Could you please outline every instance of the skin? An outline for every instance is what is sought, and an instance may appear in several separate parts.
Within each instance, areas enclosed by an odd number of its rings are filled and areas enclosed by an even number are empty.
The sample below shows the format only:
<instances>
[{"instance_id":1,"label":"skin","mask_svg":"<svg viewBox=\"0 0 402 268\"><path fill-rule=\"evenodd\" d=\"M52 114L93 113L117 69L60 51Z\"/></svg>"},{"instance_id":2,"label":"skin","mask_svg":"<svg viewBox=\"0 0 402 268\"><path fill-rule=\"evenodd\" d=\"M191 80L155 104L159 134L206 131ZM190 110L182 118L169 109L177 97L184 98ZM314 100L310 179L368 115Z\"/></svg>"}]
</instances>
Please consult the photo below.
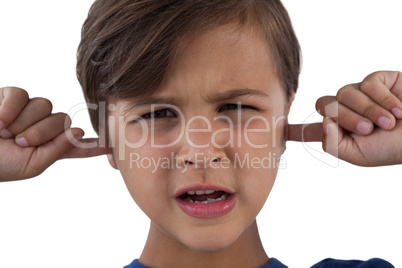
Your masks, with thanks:
<instances>
[{"instance_id":1,"label":"skin","mask_svg":"<svg viewBox=\"0 0 402 268\"><path fill-rule=\"evenodd\" d=\"M195 144L208 144L208 148L194 148L187 139L181 139L175 145L161 149L152 148L149 139L142 147L134 149L127 146L127 141L134 143L140 139L142 132L141 123L132 123L116 129L110 129L112 143L116 145L112 152L105 148L83 148L71 142L67 137L72 137L81 142L96 142L96 139L82 139L84 134L82 129L69 129L69 120L66 114L51 114L51 103L45 99L30 98L25 90L14 88L0 88L0 181L27 179L36 176L57 160L68 157L88 157L111 153L110 164L120 170L132 197L151 220L149 236L140 261L147 265L157 267L190 266L258 267L270 260L261 245L255 218L265 202L274 183L277 168L257 168L233 169L234 155L261 158L269 154L278 158L284 149L284 131L287 127L287 139L298 141L321 141L326 151L354 164L368 166L402 164L402 116L396 109L402 110L402 76L400 72L380 72L370 75L361 83L346 86L339 91L337 96L327 96L318 100L317 109L325 118L323 123L305 128L300 125L286 125L286 120L273 121L286 115L292 101L287 100L274 71L269 52L263 39L249 27L236 32L230 24L200 35L173 65L157 93L157 97L174 98L174 103L182 112L187 122L196 115L203 115L211 124L212 132L229 127L226 120L213 120L217 116L226 116L237 122L234 126L234 144L241 142L242 146L211 146L211 132L192 132L188 135ZM190 217L177 207L174 197L178 189L195 183L202 184L211 183L226 187L236 194L236 204L232 211L223 217L211 219L199 219ZM151 170L130 168L130 153L137 153L144 157L159 158L173 153L182 157L178 160L178 168ZM158 120L155 124L155 142L160 145L169 143L178 137L181 123L176 117ZM127 100L109 100L116 107L110 115L117 120L128 120L150 112L150 106L135 106L127 111ZM259 131L247 133L249 140L256 145L269 144L265 149L249 145L243 135L240 139L236 134L245 132L247 120L258 115L260 120L251 121L247 129L256 130L266 128L263 118L276 127L274 131L266 132ZM192 161L197 153L219 160L215 165L223 163L223 159L230 159L225 168L199 167ZM244 96L223 100L221 93L240 88L256 89L270 96ZM238 122L238 115L233 109L223 108L223 104L239 102L259 108L242 110L242 116ZM227 131L216 136L217 145L225 145L231 138ZM191 128L201 130L208 126L203 120L192 122ZM333 116L325 107L332 102L339 113ZM358 126L363 120L370 125L366 132ZM382 127L380 117L387 117L390 123ZM354 94L355 102L349 102L348 94Z\"/></svg>"},{"instance_id":2,"label":"skin","mask_svg":"<svg viewBox=\"0 0 402 268\"><path fill-rule=\"evenodd\" d=\"M168 100L168 104L177 106L183 114L186 122L199 115L203 115L211 123L212 131L230 127L226 121L214 120L216 116L228 116L235 122L240 121L234 125L234 138L225 133L217 138L219 146L226 144L232 139L241 146L218 148L211 143L211 133L200 132L190 135L191 143L187 138L183 138L176 144L163 149L154 149L149 138L142 147L133 149L125 147L123 155L120 147L114 149L111 165L119 169L134 200L152 221L147 242L140 260L144 264L153 267L182 267L190 265L200 267L223 265L225 267L259 267L269 260L262 247L258 233L255 219L266 200L274 183L278 167L237 169L233 165L236 155L243 159L247 153L252 158L263 158L268 155L274 155L277 159L283 151L284 133L286 120L275 121L286 116L292 101L287 99L276 75L269 51L264 40L251 27L239 29L233 25L227 25L204 33L197 37L173 65L154 97ZM214 219L197 219L187 215L176 205L175 194L179 188L194 184L211 184L224 186L236 194L236 207L227 215ZM127 160L134 153L146 158L159 159L173 154L181 157L176 166L183 167L186 160L190 160L190 166L184 174L180 168L151 170L142 168L134 169ZM156 121L154 138L157 144L171 144L179 135L184 122L173 116L164 116ZM256 148L247 144L244 134L237 141L238 133L245 133L247 120L257 116L264 117L271 127L275 125L275 132L254 132L248 136L254 145L269 144L267 148ZM132 106L128 101L110 100L117 108L111 115L124 117L126 121L151 112L150 105ZM137 123L128 125L123 129L108 129L115 144L122 144L122 131L126 140L139 141L142 137L143 126ZM192 160L198 154L211 158L229 159L228 168L197 168ZM224 99L220 97L232 89L256 89L263 94ZM234 109L218 110L223 105L238 102L257 108L257 110L244 109L240 119ZM382 130L373 132L372 139L376 139L377 135L392 134L395 141L400 137L400 121L393 132ZM266 128L262 120L253 120L247 128L257 130ZM197 120L190 127L200 129L207 129L205 121ZM359 159L359 148L353 154L348 154L349 159L357 159L363 163L369 159ZM392 115L387 114L393 121L385 129L394 129L396 120ZM325 132L320 138L326 139L338 129ZM208 148L196 148L192 145L208 144ZM361 145L369 144L372 140L365 138ZM325 119L324 127L331 123L333 119ZM358 142L361 136L350 136ZM327 147L328 143L324 143L328 150L335 150ZM345 138L339 134L339 140Z\"/></svg>"},{"instance_id":3,"label":"skin","mask_svg":"<svg viewBox=\"0 0 402 268\"><path fill-rule=\"evenodd\" d=\"M278 79L265 41L250 27L239 30L235 25L228 25L207 32L197 37L187 48L181 57L175 62L158 90L152 97L171 99L168 104L175 105L179 108L187 122L198 115L203 115L211 126L211 132L197 132L189 134L189 139L184 137L174 145L161 149L152 148L151 139L139 148L125 148L123 160L119 147L113 149L115 163L111 164L119 169L134 200L152 221L149 236L140 261L148 266L181 267L188 265L199 267L214 266L224 263L224 267L256 267L265 264L268 260L260 242L256 226L255 219L265 202L274 183L278 167L264 168L235 168L236 156L243 160L248 153L250 158L262 159L267 156L272 156L278 164L283 149L285 121L288 101ZM195 184L206 185L210 184L222 186L232 191L236 197L236 205L226 216L210 219L198 219L185 214L178 206L175 199L175 194L180 188ZM180 157L176 166L183 167L185 161L193 161L185 172L180 168L168 169L159 168L155 173L152 169L140 168L132 168L128 160L133 152L143 157L158 159L174 154ZM183 122L177 117L163 117L155 120L155 132L154 136L156 144L169 144L179 136ZM110 101L117 108L110 116L124 116L130 118L151 112L150 105L133 106L125 115L124 111L131 106L125 101ZM197 167L193 160L197 154L210 158L227 159L231 162L225 163L223 168ZM213 146L211 139L212 132L231 127L227 120L213 120L218 116L226 116L233 120L233 138L228 131L216 136L216 144L225 145L232 139L235 146ZM139 123L126 125L123 136L132 141L137 141L141 139L143 127ZM257 93L226 99L222 97L233 90L246 88L258 91ZM112 138L119 145L122 141L121 129L109 129ZM193 121L190 127L194 129L207 129L207 123L201 119ZM239 117L238 111L225 105L239 103L254 107L242 109ZM270 132L257 131L266 127L263 117L272 129ZM205 148L196 148L194 145L209 145ZM267 148L254 148L254 145L265 145ZM244 135L245 130L257 130Z\"/></svg>"},{"instance_id":4,"label":"skin","mask_svg":"<svg viewBox=\"0 0 402 268\"><path fill-rule=\"evenodd\" d=\"M323 146L324 150L331 154L351 163L362 166L373 166L396 165L402 163L402 72L376 72L366 77L361 83L348 85L340 89L336 96L327 96L320 98L317 102L316 107L319 113L324 116L323 128L326 133L323 139ZM325 108L331 103L335 107L338 114L334 116ZM362 128L362 122L368 126Z\"/></svg>"}]
</instances>

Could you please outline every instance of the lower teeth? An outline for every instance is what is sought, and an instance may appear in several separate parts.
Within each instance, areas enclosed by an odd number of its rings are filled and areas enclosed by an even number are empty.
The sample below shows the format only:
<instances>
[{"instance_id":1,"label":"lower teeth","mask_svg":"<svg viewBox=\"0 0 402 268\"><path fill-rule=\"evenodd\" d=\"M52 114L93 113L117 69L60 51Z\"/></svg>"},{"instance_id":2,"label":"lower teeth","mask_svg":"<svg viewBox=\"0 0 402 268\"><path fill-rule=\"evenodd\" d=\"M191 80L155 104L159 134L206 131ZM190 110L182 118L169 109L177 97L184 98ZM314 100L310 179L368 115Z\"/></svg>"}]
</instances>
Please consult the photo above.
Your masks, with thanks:
<instances>
[{"instance_id":1,"label":"lower teeth","mask_svg":"<svg viewBox=\"0 0 402 268\"><path fill-rule=\"evenodd\" d=\"M204 204L208 204L213 203L219 201L226 200L228 196L228 194L225 194L220 197L221 198L213 199L209 198L205 201L194 201L189 197L187 197L184 201L186 202L200 204L200 203Z\"/></svg>"}]
</instances>

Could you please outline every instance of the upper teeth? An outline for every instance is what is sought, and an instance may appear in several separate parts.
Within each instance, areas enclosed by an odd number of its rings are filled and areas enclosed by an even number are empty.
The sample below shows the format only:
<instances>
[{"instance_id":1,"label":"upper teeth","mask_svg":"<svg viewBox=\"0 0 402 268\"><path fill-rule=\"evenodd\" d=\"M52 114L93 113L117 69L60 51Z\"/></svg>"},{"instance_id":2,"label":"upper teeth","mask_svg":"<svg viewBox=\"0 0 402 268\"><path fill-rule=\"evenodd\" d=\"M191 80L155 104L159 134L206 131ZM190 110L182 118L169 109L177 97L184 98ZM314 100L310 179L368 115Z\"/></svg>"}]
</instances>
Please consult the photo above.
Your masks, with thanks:
<instances>
[{"instance_id":1,"label":"upper teeth","mask_svg":"<svg viewBox=\"0 0 402 268\"><path fill-rule=\"evenodd\" d=\"M190 195L194 195L194 194L198 195L211 194L215 192L215 190L204 190L206 191L200 190L196 190L198 191L188 191L187 193Z\"/></svg>"},{"instance_id":2,"label":"upper teeth","mask_svg":"<svg viewBox=\"0 0 402 268\"><path fill-rule=\"evenodd\" d=\"M195 201L193 200L189 197L183 200L186 202L193 203L201 203L206 204L213 203L219 201L226 200L228 198L228 194L224 194L219 198L215 198L217 199L211 198L206 199L208 200L200 201Z\"/></svg>"}]
</instances>

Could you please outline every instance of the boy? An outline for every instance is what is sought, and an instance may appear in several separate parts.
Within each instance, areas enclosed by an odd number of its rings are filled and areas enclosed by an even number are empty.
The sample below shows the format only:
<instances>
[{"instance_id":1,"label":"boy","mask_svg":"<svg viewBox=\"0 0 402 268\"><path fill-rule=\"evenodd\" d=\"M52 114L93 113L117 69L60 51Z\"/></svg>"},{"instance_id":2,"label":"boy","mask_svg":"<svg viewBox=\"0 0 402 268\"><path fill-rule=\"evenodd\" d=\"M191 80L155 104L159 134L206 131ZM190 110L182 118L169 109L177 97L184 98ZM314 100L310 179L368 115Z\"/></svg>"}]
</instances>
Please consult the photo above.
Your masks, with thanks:
<instances>
[{"instance_id":1,"label":"boy","mask_svg":"<svg viewBox=\"0 0 402 268\"><path fill-rule=\"evenodd\" d=\"M88 150L80 139L84 135L81 129L65 130L65 114L50 115L50 103L43 99L29 99L24 91L16 89L2 89L3 97L0 109L1 151L8 154L1 159L1 180L23 179L37 175L53 162L62 157L83 157L107 153L112 166L119 169L133 198L152 221L148 240L140 259L142 263L152 267L216 266L233 267L282 267L278 260L268 258L261 246L255 220L272 187L276 176L277 165L266 167L259 161L269 156L271 160L278 159L284 148L286 138L299 141L322 140L326 150L352 163L362 165L401 164L401 94L402 83L399 72L384 72L371 75L360 84L347 86L335 97L323 97L316 106L326 118L323 125L324 135L315 127L287 126L286 120L298 83L299 63L298 44L285 11L279 2L226 1L192 2L186 3L150 1L119 1L100 1L95 3L83 30L83 40L79 50L78 75L89 103L106 102L106 115L97 110L92 110L91 119L101 138L108 137L110 150L100 146ZM172 159L166 167L144 168L139 159L157 160ZM339 101L338 116L325 108L335 99ZM136 260L130 267L142 267ZM356 101L349 103L351 94ZM381 128L374 129L373 122Z\"/></svg>"}]
</instances>

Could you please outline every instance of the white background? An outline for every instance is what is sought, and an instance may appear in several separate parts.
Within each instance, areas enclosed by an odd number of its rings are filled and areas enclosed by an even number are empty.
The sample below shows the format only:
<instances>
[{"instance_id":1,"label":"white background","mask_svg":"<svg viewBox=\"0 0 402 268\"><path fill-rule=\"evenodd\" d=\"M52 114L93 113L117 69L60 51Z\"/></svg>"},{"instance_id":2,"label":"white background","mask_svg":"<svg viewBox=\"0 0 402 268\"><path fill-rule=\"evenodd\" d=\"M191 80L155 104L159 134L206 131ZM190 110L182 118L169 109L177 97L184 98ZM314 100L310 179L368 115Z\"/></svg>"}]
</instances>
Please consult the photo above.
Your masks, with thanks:
<instances>
[{"instance_id":1,"label":"white background","mask_svg":"<svg viewBox=\"0 0 402 268\"><path fill-rule=\"evenodd\" d=\"M355 259L383 258L402 268L402 183L401 166L370 168L357 167L324 155L318 143L307 149L298 143L288 143L284 157L286 168L280 171L274 188L259 218L260 233L268 255L279 259L290 267L308 267L324 258ZM141 254L148 228L148 220L132 201L118 172L110 168L105 157L82 160L65 160L58 162L37 178L25 181L0 184L0 267L12 268L17 267L123 267ZM340 87L349 83L361 81L368 74L377 70L402 70L402 2L398 0L347 0L333 1L311 0L284 0L292 19L303 50L304 63L299 91L290 116L290 123L313 122L321 118L313 114L316 99L321 96L335 94ZM85 102L75 75L76 51L80 38L80 30L93 0L56 1L52 0L0 0L0 86L17 86L27 89L31 96L42 96L52 100L56 112L68 112L74 105ZM81 112L74 120L74 125L85 129L88 137L94 136L86 112ZM317 159L318 154L324 162Z\"/></svg>"}]
</instances>

